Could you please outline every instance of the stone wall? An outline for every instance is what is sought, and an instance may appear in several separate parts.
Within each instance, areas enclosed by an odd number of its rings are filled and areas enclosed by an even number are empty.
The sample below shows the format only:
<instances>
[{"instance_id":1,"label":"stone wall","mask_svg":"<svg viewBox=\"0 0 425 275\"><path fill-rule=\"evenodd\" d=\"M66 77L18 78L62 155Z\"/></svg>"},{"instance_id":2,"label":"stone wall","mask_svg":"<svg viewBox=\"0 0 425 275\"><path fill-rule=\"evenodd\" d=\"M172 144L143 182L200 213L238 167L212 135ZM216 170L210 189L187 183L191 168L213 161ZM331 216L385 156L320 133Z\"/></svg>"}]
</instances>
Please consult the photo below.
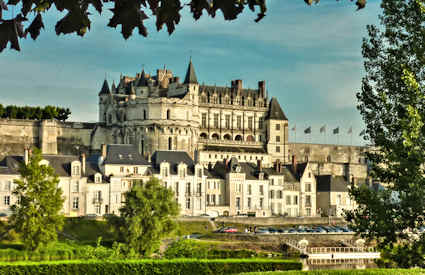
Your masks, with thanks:
<instances>
[{"instance_id":1,"label":"stone wall","mask_svg":"<svg viewBox=\"0 0 425 275\"><path fill-rule=\"evenodd\" d=\"M77 154L80 152L89 152L93 141L93 133L97 123L62 122L52 120L39 121L33 120L5 119L0 119L0 159L7 155L23 155L25 146L28 146L41 148L43 153L48 154ZM104 143L106 134L98 136L99 141L97 143Z\"/></svg>"}]
</instances>

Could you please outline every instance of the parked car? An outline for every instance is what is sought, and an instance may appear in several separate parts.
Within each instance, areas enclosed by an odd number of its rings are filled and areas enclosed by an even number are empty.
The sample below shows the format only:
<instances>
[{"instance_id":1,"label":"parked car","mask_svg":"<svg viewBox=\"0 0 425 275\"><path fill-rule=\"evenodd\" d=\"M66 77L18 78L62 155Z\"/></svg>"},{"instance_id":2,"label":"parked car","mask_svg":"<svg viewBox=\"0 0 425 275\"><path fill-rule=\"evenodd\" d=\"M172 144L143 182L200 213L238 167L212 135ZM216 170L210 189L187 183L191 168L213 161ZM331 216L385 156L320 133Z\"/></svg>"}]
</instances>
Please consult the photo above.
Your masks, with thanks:
<instances>
[{"instance_id":1,"label":"parked car","mask_svg":"<svg viewBox=\"0 0 425 275\"><path fill-rule=\"evenodd\" d=\"M323 227L319 226L315 227L313 232L316 233L327 233L327 232Z\"/></svg>"},{"instance_id":2,"label":"parked car","mask_svg":"<svg viewBox=\"0 0 425 275\"><path fill-rule=\"evenodd\" d=\"M274 234L278 233L278 230L275 228L269 227L268 229L269 233Z\"/></svg>"},{"instance_id":3,"label":"parked car","mask_svg":"<svg viewBox=\"0 0 425 275\"><path fill-rule=\"evenodd\" d=\"M270 232L268 228L263 228L259 227L261 228L257 228L255 232L257 234L270 234Z\"/></svg>"},{"instance_id":4,"label":"parked car","mask_svg":"<svg viewBox=\"0 0 425 275\"><path fill-rule=\"evenodd\" d=\"M238 231L238 229L233 227L228 227L224 229L223 232L224 233L237 233Z\"/></svg>"},{"instance_id":5,"label":"parked car","mask_svg":"<svg viewBox=\"0 0 425 275\"><path fill-rule=\"evenodd\" d=\"M288 233L297 233L297 230L294 228L289 228L287 232Z\"/></svg>"}]
</instances>

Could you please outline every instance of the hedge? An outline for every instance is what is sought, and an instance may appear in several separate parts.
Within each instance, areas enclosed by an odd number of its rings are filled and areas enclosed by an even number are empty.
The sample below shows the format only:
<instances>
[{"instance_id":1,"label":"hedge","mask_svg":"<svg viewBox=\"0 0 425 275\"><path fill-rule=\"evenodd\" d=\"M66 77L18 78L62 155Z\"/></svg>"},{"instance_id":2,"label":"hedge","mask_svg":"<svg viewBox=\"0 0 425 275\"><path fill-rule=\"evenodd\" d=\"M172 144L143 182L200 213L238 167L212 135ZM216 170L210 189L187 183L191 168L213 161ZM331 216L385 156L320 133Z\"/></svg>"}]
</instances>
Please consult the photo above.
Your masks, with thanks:
<instances>
[{"instance_id":1,"label":"hedge","mask_svg":"<svg viewBox=\"0 0 425 275\"><path fill-rule=\"evenodd\" d=\"M254 272L242 273L238 275L414 275L425 274L425 269L365 269L363 270L325 270L303 271L296 271L290 270L292 271L272 272Z\"/></svg>"},{"instance_id":2,"label":"hedge","mask_svg":"<svg viewBox=\"0 0 425 275\"><path fill-rule=\"evenodd\" d=\"M84 261L79 260L75 261L37 262L28 262L0 263L0 275L6 274L10 275L15 274L82 274L86 275L109 274L178 274L182 275L203 274L231 274L252 271L291 270L301 270L302 264L296 261L282 260L248 259L207 260L185 259L174 259L172 260L143 260L99 261L98 260Z\"/></svg>"}]
</instances>

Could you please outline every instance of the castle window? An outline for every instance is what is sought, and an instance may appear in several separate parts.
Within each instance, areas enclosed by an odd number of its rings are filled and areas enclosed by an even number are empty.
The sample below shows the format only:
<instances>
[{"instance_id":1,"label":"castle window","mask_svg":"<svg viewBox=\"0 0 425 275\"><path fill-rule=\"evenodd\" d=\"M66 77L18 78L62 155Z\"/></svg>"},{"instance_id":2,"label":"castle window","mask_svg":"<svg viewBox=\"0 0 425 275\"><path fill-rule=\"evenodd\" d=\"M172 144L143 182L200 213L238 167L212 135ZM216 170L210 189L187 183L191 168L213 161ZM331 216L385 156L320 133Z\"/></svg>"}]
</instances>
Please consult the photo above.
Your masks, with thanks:
<instances>
[{"instance_id":1,"label":"castle window","mask_svg":"<svg viewBox=\"0 0 425 275\"><path fill-rule=\"evenodd\" d=\"M170 136L168 139L168 150L172 150L172 139Z\"/></svg>"},{"instance_id":2,"label":"castle window","mask_svg":"<svg viewBox=\"0 0 425 275\"><path fill-rule=\"evenodd\" d=\"M113 115L109 114L108 119L109 123L112 123L112 116Z\"/></svg>"},{"instance_id":3,"label":"castle window","mask_svg":"<svg viewBox=\"0 0 425 275\"><path fill-rule=\"evenodd\" d=\"M280 130L280 124L276 124L276 129L277 131Z\"/></svg>"},{"instance_id":4,"label":"castle window","mask_svg":"<svg viewBox=\"0 0 425 275\"><path fill-rule=\"evenodd\" d=\"M236 208L239 209L240 209L240 197L237 197L236 200Z\"/></svg>"},{"instance_id":5,"label":"castle window","mask_svg":"<svg viewBox=\"0 0 425 275\"><path fill-rule=\"evenodd\" d=\"M280 151L280 146L276 146L276 152L279 153Z\"/></svg>"},{"instance_id":6,"label":"castle window","mask_svg":"<svg viewBox=\"0 0 425 275\"><path fill-rule=\"evenodd\" d=\"M239 114L237 117L237 129L241 129L242 127L242 118Z\"/></svg>"},{"instance_id":7,"label":"castle window","mask_svg":"<svg viewBox=\"0 0 425 275\"><path fill-rule=\"evenodd\" d=\"M4 196L4 205L10 205L10 196Z\"/></svg>"},{"instance_id":8,"label":"castle window","mask_svg":"<svg viewBox=\"0 0 425 275\"><path fill-rule=\"evenodd\" d=\"M294 196L294 205L298 205L298 196Z\"/></svg>"},{"instance_id":9,"label":"castle window","mask_svg":"<svg viewBox=\"0 0 425 275\"><path fill-rule=\"evenodd\" d=\"M190 196L191 194L191 183L189 182L187 183L186 184L186 195Z\"/></svg>"},{"instance_id":10,"label":"castle window","mask_svg":"<svg viewBox=\"0 0 425 275\"><path fill-rule=\"evenodd\" d=\"M190 209L190 198L187 198L186 201L186 209Z\"/></svg>"},{"instance_id":11,"label":"castle window","mask_svg":"<svg viewBox=\"0 0 425 275\"><path fill-rule=\"evenodd\" d=\"M263 129L263 122L264 122L262 117L261 116L258 120L259 126L258 125L259 129Z\"/></svg>"},{"instance_id":12,"label":"castle window","mask_svg":"<svg viewBox=\"0 0 425 275\"><path fill-rule=\"evenodd\" d=\"M252 193L252 186L250 185L248 185L248 195L251 195Z\"/></svg>"},{"instance_id":13,"label":"castle window","mask_svg":"<svg viewBox=\"0 0 425 275\"><path fill-rule=\"evenodd\" d=\"M247 206L250 210L251 206L251 198L248 198L247 205Z\"/></svg>"},{"instance_id":14,"label":"castle window","mask_svg":"<svg viewBox=\"0 0 425 275\"><path fill-rule=\"evenodd\" d=\"M207 97L204 95L202 95L201 98L201 103L207 103Z\"/></svg>"},{"instance_id":15,"label":"castle window","mask_svg":"<svg viewBox=\"0 0 425 275\"><path fill-rule=\"evenodd\" d=\"M170 110L167 110L166 114L166 118L167 120L170 119L171 115L170 114Z\"/></svg>"},{"instance_id":16,"label":"castle window","mask_svg":"<svg viewBox=\"0 0 425 275\"><path fill-rule=\"evenodd\" d=\"M146 120L147 119L147 115L146 110L143 110L143 119Z\"/></svg>"},{"instance_id":17,"label":"castle window","mask_svg":"<svg viewBox=\"0 0 425 275\"><path fill-rule=\"evenodd\" d=\"M202 128L206 128L207 126L207 115L206 113L202 113L202 123L201 121L202 125Z\"/></svg>"},{"instance_id":18,"label":"castle window","mask_svg":"<svg viewBox=\"0 0 425 275\"><path fill-rule=\"evenodd\" d=\"M283 193L280 189L278 192L278 198L281 199L282 199L283 195Z\"/></svg>"},{"instance_id":19,"label":"castle window","mask_svg":"<svg viewBox=\"0 0 425 275\"><path fill-rule=\"evenodd\" d=\"M133 167L133 172L134 174L138 174L138 167Z\"/></svg>"},{"instance_id":20,"label":"castle window","mask_svg":"<svg viewBox=\"0 0 425 275\"><path fill-rule=\"evenodd\" d=\"M225 115L225 127L226 129L230 129L230 115Z\"/></svg>"},{"instance_id":21,"label":"castle window","mask_svg":"<svg viewBox=\"0 0 425 275\"><path fill-rule=\"evenodd\" d=\"M306 192L311 192L311 184L306 184L305 188L306 190Z\"/></svg>"},{"instance_id":22,"label":"castle window","mask_svg":"<svg viewBox=\"0 0 425 275\"><path fill-rule=\"evenodd\" d=\"M276 136L276 142L280 142L280 136Z\"/></svg>"},{"instance_id":23,"label":"castle window","mask_svg":"<svg viewBox=\"0 0 425 275\"><path fill-rule=\"evenodd\" d=\"M75 176L79 176L80 174L80 166L78 165L74 165L72 168L72 175Z\"/></svg>"},{"instance_id":24,"label":"castle window","mask_svg":"<svg viewBox=\"0 0 425 275\"><path fill-rule=\"evenodd\" d=\"M214 114L214 128L219 128L219 114Z\"/></svg>"},{"instance_id":25,"label":"castle window","mask_svg":"<svg viewBox=\"0 0 425 275\"><path fill-rule=\"evenodd\" d=\"M262 210L263 206L263 198L260 198L259 201L259 206Z\"/></svg>"},{"instance_id":26,"label":"castle window","mask_svg":"<svg viewBox=\"0 0 425 275\"><path fill-rule=\"evenodd\" d=\"M248 117L248 129L252 130L253 128L253 117Z\"/></svg>"},{"instance_id":27,"label":"castle window","mask_svg":"<svg viewBox=\"0 0 425 275\"><path fill-rule=\"evenodd\" d=\"M74 209L78 209L79 207L79 197L74 197L73 199L72 208Z\"/></svg>"},{"instance_id":28,"label":"castle window","mask_svg":"<svg viewBox=\"0 0 425 275\"><path fill-rule=\"evenodd\" d=\"M95 183L100 183L101 181L101 176L99 175L95 175Z\"/></svg>"}]
</instances>

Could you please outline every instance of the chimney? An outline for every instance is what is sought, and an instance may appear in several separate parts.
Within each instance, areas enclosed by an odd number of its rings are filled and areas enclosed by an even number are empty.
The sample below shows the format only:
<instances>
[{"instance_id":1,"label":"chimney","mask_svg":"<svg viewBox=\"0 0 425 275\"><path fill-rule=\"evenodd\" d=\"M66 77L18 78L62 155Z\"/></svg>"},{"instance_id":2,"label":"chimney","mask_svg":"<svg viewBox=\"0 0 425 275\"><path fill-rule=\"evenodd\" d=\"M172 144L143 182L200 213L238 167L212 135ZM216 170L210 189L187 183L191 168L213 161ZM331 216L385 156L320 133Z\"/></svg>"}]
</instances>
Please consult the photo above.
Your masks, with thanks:
<instances>
[{"instance_id":1,"label":"chimney","mask_svg":"<svg viewBox=\"0 0 425 275\"><path fill-rule=\"evenodd\" d=\"M292 168L295 175L297 171L297 164L296 155L292 155Z\"/></svg>"},{"instance_id":2,"label":"chimney","mask_svg":"<svg viewBox=\"0 0 425 275\"><path fill-rule=\"evenodd\" d=\"M263 81L259 81L258 83L258 87L259 93L261 97L265 97L266 85L264 79Z\"/></svg>"},{"instance_id":3,"label":"chimney","mask_svg":"<svg viewBox=\"0 0 425 275\"><path fill-rule=\"evenodd\" d=\"M102 157L104 161L106 158L107 152L107 148L106 144L103 144L101 145Z\"/></svg>"},{"instance_id":4,"label":"chimney","mask_svg":"<svg viewBox=\"0 0 425 275\"><path fill-rule=\"evenodd\" d=\"M280 161L278 158L275 163L275 168L276 172L280 173Z\"/></svg>"},{"instance_id":5,"label":"chimney","mask_svg":"<svg viewBox=\"0 0 425 275\"><path fill-rule=\"evenodd\" d=\"M261 159L258 159L257 162L257 167L260 173L261 171L262 173L262 163Z\"/></svg>"},{"instance_id":6,"label":"chimney","mask_svg":"<svg viewBox=\"0 0 425 275\"><path fill-rule=\"evenodd\" d=\"M28 165L29 161L29 149L25 147L24 152L24 161L25 165Z\"/></svg>"},{"instance_id":7,"label":"chimney","mask_svg":"<svg viewBox=\"0 0 425 275\"><path fill-rule=\"evenodd\" d=\"M237 88L238 90L242 90L242 80L239 79L235 81L236 83Z\"/></svg>"},{"instance_id":8,"label":"chimney","mask_svg":"<svg viewBox=\"0 0 425 275\"><path fill-rule=\"evenodd\" d=\"M81 167L82 171L82 175L85 175L86 173L86 155L87 154L83 153L81 155L81 161L82 165Z\"/></svg>"}]
</instances>

